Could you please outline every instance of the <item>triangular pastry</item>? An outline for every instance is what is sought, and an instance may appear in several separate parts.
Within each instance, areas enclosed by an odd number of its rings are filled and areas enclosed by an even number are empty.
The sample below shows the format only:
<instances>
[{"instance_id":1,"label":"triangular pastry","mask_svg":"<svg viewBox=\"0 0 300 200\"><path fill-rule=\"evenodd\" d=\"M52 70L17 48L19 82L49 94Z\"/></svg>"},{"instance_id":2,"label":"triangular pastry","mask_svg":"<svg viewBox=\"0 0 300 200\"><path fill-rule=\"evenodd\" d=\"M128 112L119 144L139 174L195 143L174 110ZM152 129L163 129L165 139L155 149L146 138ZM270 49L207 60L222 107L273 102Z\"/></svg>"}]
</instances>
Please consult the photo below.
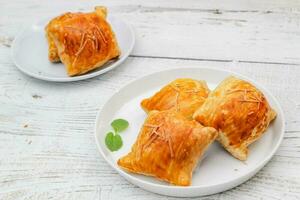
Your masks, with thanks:
<instances>
[{"instance_id":1,"label":"triangular pastry","mask_svg":"<svg viewBox=\"0 0 300 200\"><path fill-rule=\"evenodd\" d=\"M105 7L96 7L94 12L88 13L71 13L69 12L62 15L51 20L45 28L49 49L48 55L51 62L57 62L61 61L65 66L69 76L79 75L100 67L110 60L119 56L120 52L115 35L110 25L106 19L107 11Z\"/></svg>"},{"instance_id":2,"label":"triangular pastry","mask_svg":"<svg viewBox=\"0 0 300 200\"><path fill-rule=\"evenodd\" d=\"M246 160L248 155L248 145L259 139L268 127L269 123L275 118L276 113L270 106L266 98L255 86L248 82L231 76L220 83L218 87L210 93L203 105L195 112L194 119L196 120L205 126L209 126L213 127L219 131L218 141L235 157L241 160Z\"/></svg>"},{"instance_id":3,"label":"triangular pastry","mask_svg":"<svg viewBox=\"0 0 300 200\"><path fill-rule=\"evenodd\" d=\"M118 160L118 165L123 168L131 172L152 176L176 185L186 186L191 184L192 173L197 163L209 145L214 141L217 136L217 132L214 128L204 127L194 120L188 120L179 113L173 110L169 110L167 111L151 111L148 116L143 125L136 141L132 147L131 152Z\"/></svg>"},{"instance_id":4,"label":"triangular pastry","mask_svg":"<svg viewBox=\"0 0 300 200\"><path fill-rule=\"evenodd\" d=\"M196 109L200 107L203 103L209 94L209 90L207 86L205 81L200 81L192 79L186 78L180 78L182 79L177 79L173 81L165 86L159 91L151 97L143 100L141 103L142 108L147 112L153 110L157 110L161 111L165 110L172 109L176 110L189 119L192 119L192 116Z\"/></svg>"}]
</instances>

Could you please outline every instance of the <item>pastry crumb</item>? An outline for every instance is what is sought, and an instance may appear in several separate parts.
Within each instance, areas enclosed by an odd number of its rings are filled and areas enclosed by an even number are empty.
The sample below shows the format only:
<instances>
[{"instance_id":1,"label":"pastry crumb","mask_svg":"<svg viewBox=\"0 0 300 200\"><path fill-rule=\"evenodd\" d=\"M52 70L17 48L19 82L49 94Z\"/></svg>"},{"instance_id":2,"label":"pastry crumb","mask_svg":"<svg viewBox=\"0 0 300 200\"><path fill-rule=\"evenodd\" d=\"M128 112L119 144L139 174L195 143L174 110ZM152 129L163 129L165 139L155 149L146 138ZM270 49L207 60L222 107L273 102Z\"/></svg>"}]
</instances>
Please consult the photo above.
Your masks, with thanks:
<instances>
[{"instance_id":1,"label":"pastry crumb","mask_svg":"<svg viewBox=\"0 0 300 200\"><path fill-rule=\"evenodd\" d=\"M222 12L218 9L217 9L212 13L217 14L222 14Z\"/></svg>"},{"instance_id":2,"label":"pastry crumb","mask_svg":"<svg viewBox=\"0 0 300 200\"><path fill-rule=\"evenodd\" d=\"M32 98L38 99L42 98L42 96L35 94L31 96L34 97Z\"/></svg>"},{"instance_id":3,"label":"pastry crumb","mask_svg":"<svg viewBox=\"0 0 300 200\"><path fill-rule=\"evenodd\" d=\"M13 40L15 38L9 37L0 37L0 45L2 45L6 47L10 48Z\"/></svg>"}]
</instances>

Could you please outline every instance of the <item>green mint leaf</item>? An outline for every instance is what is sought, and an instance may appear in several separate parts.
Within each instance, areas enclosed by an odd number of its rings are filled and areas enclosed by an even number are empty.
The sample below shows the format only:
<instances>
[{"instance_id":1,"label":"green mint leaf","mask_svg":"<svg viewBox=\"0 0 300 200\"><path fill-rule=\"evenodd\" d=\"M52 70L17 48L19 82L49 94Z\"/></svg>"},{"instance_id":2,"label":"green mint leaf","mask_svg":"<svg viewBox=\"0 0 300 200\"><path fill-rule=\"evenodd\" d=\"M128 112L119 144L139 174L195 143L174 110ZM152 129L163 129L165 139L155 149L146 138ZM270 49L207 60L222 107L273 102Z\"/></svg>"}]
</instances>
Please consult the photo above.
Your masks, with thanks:
<instances>
[{"instance_id":1,"label":"green mint leaf","mask_svg":"<svg viewBox=\"0 0 300 200\"><path fill-rule=\"evenodd\" d=\"M111 125L117 134L118 133L119 133L125 130L129 125L128 121L127 121L123 119L118 119L114 120L111 124Z\"/></svg>"},{"instance_id":2,"label":"green mint leaf","mask_svg":"<svg viewBox=\"0 0 300 200\"><path fill-rule=\"evenodd\" d=\"M122 147L123 143L122 139L120 135L116 134L114 137L113 143L114 151L116 151L120 149Z\"/></svg>"},{"instance_id":3,"label":"green mint leaf","mask_svg":"<svg viewBox=\"0 0 300 200\"><path fill-rule=\"evenodd\" d=\"M115 135L111 132L107 133L107 134L105 138L105 143L109 150L111 151L115 151L119 150L122 146L123 145L122 138L121 139L120 135L116 134Z\"/></svg>"},{"instance_id":4,"label":"green mint leaf","mask_svg":"<svg viewBox=\"0 0 300 200\"><path fill-rule=\"evenodd\" d=\"M113 142L114 134L111 132L107 133L107 134L105 138L105 143L109 150L114 151L112 150L113 146Z\"/></svg>"}]
</instances>

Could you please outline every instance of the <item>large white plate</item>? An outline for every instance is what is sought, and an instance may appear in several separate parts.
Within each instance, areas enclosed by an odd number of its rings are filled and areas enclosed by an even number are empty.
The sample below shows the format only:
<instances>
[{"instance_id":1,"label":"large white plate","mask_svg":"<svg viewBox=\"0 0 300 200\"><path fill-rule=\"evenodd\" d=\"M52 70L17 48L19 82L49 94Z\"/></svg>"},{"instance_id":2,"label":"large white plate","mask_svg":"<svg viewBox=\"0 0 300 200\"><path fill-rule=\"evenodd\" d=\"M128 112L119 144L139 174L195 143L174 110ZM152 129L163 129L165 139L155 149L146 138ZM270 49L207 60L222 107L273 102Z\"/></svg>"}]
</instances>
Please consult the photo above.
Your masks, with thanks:
<instances>
[{"instance_id":1,"label":"large white plate","mask_svg":"<svg viewBox=\"0 0 300 200\"><path fill-rule=\"evenodd\" d=\"M183 68L159 72L144 77L130 83L114 94L104 106L97 116L95 128L95 137L97 145L104 159L122 176L132 183L140 187L153 192L165 195L184 197L207 195L224 191L242 183L257 173L271 158L279 146L282 140L284 132L284 118L282 110L279 104L273 95L265 89L250 79L234 73L210 68ZM246 162L242 162L232 157L216 142L211 145L208 150L205 157L197 167L193 175L192 185L187 187L174 186L150 177L129 173L118 167L116 163L119 158L129 152L132 145L135 141L141 126L146 117L145 112L140 108L140 103L143 98L148 97L160 88L169 82L177 78L182 78L186 77L190 78L206 80L210 89L214 89L219 83L229 75L234 75L243 79L251 82L263 91L270 104L277 112L277 117L271 124L266 133L262 138L250 146L250 150L249 157ZM104 140L106 133L111 130L110 123L115 118L123 118L129 120L130 126L122 135L124 146L117 152L111 152L106 148Z\"/></svg>"},{"instance_id":2,"label":"large white plate","mask_svg":"<svg viewBox=\"0 0 300 200\"><path fill-rule=\"evenodd\" d=\"M15 64L21 71L30 76L40 79L50 81L61 82L65 82L76 81L91 78L104 73L114 68L122 63L129 55L133 48L135 40L134 33L130 25L126 23L118 18L113 16L108 16L108 20L112 27L112 28L116 35L121 51L121 56L116 60L108 63L102 67L80 76L69 77L66 72L64 65L61 63L51 63L48 59L48 47L45 35L45 31L44 28L51 18L45 19L33 24L18 35L14 41L12 47L12 57Z\"/></svg>"}]
</instances>

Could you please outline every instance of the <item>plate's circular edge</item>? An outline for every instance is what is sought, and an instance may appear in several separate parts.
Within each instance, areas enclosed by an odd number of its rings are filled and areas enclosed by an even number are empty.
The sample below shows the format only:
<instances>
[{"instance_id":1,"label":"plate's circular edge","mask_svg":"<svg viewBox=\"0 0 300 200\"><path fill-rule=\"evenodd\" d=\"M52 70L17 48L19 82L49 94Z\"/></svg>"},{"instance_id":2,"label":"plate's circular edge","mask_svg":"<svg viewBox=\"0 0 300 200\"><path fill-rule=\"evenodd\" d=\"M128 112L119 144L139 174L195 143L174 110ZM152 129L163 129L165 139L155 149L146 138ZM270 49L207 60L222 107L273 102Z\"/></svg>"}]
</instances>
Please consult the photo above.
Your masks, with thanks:
<instances>
[{"instance_id":1,"label":"plate's circular edge","mask_svg":"<svg viewBox=\"0 0 300 200\"><path fill-rule=\"evenodd\" d=\"M87 79L92 78L105 73L115 68L120 65L128 58L134 47L136 38L135 33L131 24L130 24L116 16L113 15L108 17L109 18L107 19L112 18L116 19L121 22L127 26L130 32L131 38L132 36L132 41L128 50L121 58L113 63L109 66L101 70L94 72L78 76L62 78L49 78L45 76L41 76L37 74L24 70L20 65L15 58L16 52L15 54L16 48L16 44L17 42L27 30L30 26L25 27L24 29L17 34L12 43L11 47L10 56L14 64L19 70L25 74L34 78L46 81L53 82L70 82L83 80ZM46 19L42 19L40 20L35 22L30 25L32 25L40 22Z\"/></svg>"},{"instance_id":2,"label":"plate's circular edge","mask_svg":"<svg viewBox=\"0 0 300 200\"><path fill-rule=\"evenodd\" d=\"M151 183L137 178L125 172L121 169L114 166L114 165L111 161L107 159L98 141L97 130L98 124L101 114L102 109L97 112L94 129L94 136L98 150L106 162L115 170L128 181L144 189L155 193L169 196L182 197L193 197L209 195L214 194L228 190L233 188L243 183L248 180L252 177L261 169L267 164L274 155L278 149L282 141L284 136L285 124L285 119L283 111L281 105L272 93L260 84L250 78L235 72L227 70L210 67L185 67L183 68L176 68L155 72L133 80L116 91L105 103L102 108L104 108L113 97L122 90L129 85L146 78L158 74L162 72L178 70L193 70L197 69L212 70L224 72L241 78L250 82L259 88L271 98L278 109L276 113L280 113L281 119L282 117L281 124L280 136L272 150L267 156L252 169L245 174L241 176L236 179L234 179L213 185L205 186L186 186L188 187L169 185L160 185L155 183ZM193 194L179 193L186 190L209 190L208 192L198 192L197 194ZM167 191L159 192L152 188L160 188L169 190L174 189L180 192L172 193ZM137 185L136 182L140 183L142 185ZM147 186L151 187L150 190Z\"/></svg>"}]
</instances>

